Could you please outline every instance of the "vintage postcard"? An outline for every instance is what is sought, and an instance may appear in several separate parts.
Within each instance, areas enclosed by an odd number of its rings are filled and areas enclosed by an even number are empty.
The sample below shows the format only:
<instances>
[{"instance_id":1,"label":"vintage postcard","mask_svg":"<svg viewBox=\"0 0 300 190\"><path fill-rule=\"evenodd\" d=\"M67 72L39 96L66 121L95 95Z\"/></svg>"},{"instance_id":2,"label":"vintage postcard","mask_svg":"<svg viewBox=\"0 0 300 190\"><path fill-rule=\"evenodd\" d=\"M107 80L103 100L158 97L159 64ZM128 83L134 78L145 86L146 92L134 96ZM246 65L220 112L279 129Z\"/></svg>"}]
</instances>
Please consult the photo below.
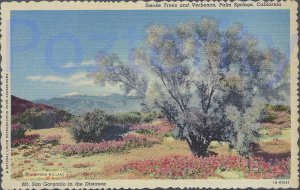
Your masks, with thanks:
<instances>
[{"instance_id":1,"label":"vintage postcard","mask_svg":"<svg viewBox=\"0 0 300 190\"><path fill-rule=\"evenodd\" d=\"M298 98L298 43L297 1L256 1L148 2L33 2L1 2L1 142L2 175L1 189L38 189L143 188L248 188L299 188L298 167Z\"/></svg>"}]
</instances>

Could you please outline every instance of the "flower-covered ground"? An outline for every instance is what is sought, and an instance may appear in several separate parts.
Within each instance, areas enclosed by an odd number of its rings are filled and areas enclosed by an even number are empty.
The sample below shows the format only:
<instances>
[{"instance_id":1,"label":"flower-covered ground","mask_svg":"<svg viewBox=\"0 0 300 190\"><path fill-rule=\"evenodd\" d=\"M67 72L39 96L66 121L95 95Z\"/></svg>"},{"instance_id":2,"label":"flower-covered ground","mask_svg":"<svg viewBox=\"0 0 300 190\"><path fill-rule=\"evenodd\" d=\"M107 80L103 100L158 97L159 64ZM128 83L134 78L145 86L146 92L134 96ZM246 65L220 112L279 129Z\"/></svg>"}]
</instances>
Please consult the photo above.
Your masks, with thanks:
<instances>
[{"instance_id":1,"label":"flower-covered ground","mask_svg":"<svg viewBox=\"0 0 300 190\"><path fill-rule=\"evenodd\" d=\"M250 157L249 159L243 158L239 156L211 156L198 158L193 156L172 155L164 157L139 161L133 161L113 168L109 167L107 169L108 173L118 172L120 173L133 172L139 175L162 179L188 179L193 178L206 179L210 177L224 178L221 174L225 171L240 173L240 176L244 178L270 179L275 178L284 178L289 177L290 160L288 159L264 161L262 158L255 158Z\"/></svg>"},{"instance_id":2,"label":"flower-covered ground","mask_svg":"<svg viewBox=\"0 0 300 190\"><path fill-rule=\"evenodd\" d=\"M94 143L77 143L73 140L68 132L68 126L46 129L42 129L27 131L22 138L15 138L12 142L12 177L18 179L27 179L23 172L64 172L65 176L53 177L55 179L151 179L155 178L164 179L196 179L251 178L289 178L290 172L290 116L286 111L278 110L280 111L273 110L271 119L263 122L261 130L261 138L256 147L251 157L247 158L240 157L234 150L230 150L227 144L215 142L211 143L209 150L210 156L198 158L191 155L191 153L185 141L177 140L173 138L171 132L175 128L164 119L157 120L151 123L130 126L130 132L119 139ZM45 179L42 177L34 177L37 179Z\"/></svg>"}]
</instances>

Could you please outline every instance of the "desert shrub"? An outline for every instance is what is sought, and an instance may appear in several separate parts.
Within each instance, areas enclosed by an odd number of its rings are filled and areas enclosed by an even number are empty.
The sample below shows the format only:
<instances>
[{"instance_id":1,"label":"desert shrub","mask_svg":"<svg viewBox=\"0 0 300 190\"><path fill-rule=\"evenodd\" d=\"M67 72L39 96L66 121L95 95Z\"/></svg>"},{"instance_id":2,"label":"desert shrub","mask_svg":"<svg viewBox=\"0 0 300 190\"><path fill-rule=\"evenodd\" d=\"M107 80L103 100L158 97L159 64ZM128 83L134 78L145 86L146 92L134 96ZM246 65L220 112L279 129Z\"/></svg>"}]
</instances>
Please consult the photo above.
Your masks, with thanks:
<instances>
[{"instance_id":1,"label":"desert shrub","mask_svg":"<svg viewBox=\"0 0 300 190\"><path fill-rule=\"evenodd\" d=\"M142 113L142 117L141 121L144 123L149 123L155 120L156 119L163 117L161 116L163 115L159 112L145 112L147 113Z\"/></svg>"},{"instance_id":2,"label":"desert shrub","mask_svg":"<svg viewBox=\"0 0 300 190\"><path fill-rule=\"evenodd\" d=\"M113 119L115 125L128 125L144 123L148 123L154 121L154 120L159 118L163 116L158 112L129 112L127 113L119 113L112 115L112 119Z\"/></svg>"},{"instance_id":3,"label":"desert shrub","mask_svg":"<svg viewBox=\"0 0 300 190\"><path fill-rule=\"evenodd\" d=\"M74 116L70 113L66 111L62 110L56 110L54 111L56 118L56 122L66 122L70 121L73 117Z\"/></svg>"},{"instance_id":4,"label":"desert shrub","mask_svg":"<svg viewBox=\"0 0 300 190\"><path fill-rule=\"evenodd\" d=\"M145 124L143 125L135 125L131 126L131 129L140 134L151 135L156 135L157 133L158 127L160 126L145 125Z\"/></svg>"},{"instance_id":5,"label":"desert shrub","mask_svg":"<svg viewBox=\"0 0 300 190\"><path fill-rule=\"evenodd\" d=\"M27 109L26 111L19 115L13 118L14 122L23 124L24 125L32 129L50 128L53 127L56 121L55 113L53 111L49 110L42 110L34 108L30 109Z\"/></svg>"},{"instance_id":6,"label":"desert shrub","mask_svg":"<svg viewBox=\"0 0 300 190\"><path fill-rule=\"evenodd\" d=\"M36 129L49 128L53 127L56 123L60 122L69 121L71 118L73 116L69 113L63 110L43 110L36 108L30 108L32 109L27 109L26 111L19 115L13 117L13 122L22 124L27 127L32 129Z\"/></svg>"},{"instance_id":7,"label":"desert shrub","mask_svg":"<svg viewBox=\"0 0 300 190\"><path fill-rule=\"evenodd\" d=\"M141 147L148 147L152 145L160 142L160 139L152 137L149 137L145 135L138 135L128 134L121 139L119 140L109 141L105 141L98 143L80 143L72 145L60 145L55 149L54 153L60 153L64 155L69 156L78 154L83 156L87 156L99 153L109 153L122 152L128 150L132 148Z\"/></svg>"},{"instance_id":8,"label":"desert shrub","mask_svg":"<svg viewBox=\"0 0 300 190\"><path fill-rule=\"evenodd\" d=\"M273 121L277 118L276 114L270 112L268 113L267 114L263 120L265 122L269 122L270 123L275 122Z\"/></svg>"},{"instance_id":9,"label":"desert shrub","mask_svg":"<svg viewBox=\"0 0 300 190\"><path fill-rule=\"evenodd\" d=\"M71 123L64 121L62 122L56 123L54 126L54 128L66 128L71 127Z\"/></svg>"},{"instance_id":10,"label":"desert shrub","mask_svg":"<svg viewBox=\"0 0 300 190\"><path fill-rule=\"evenodd\" d=\"M78 116L72 119L71 122L70 132L76 142L81 142L79 141L88 142L100 142L103 135L104 130L111 125L110 116L101 110L96 110L92 112L88 112L81 116Z\"/></svg>"},{"instance_id":11,"label":"desert shrub","mask_svg":"<svg viewBox=\"0 0 300 190\"><path fill-rule=\"evenodd\" d=\"M12 124L11 127L11 138L14 139L19 139L23 137L24 137L26 130L26 129L23 125L19 124Z\"/></svg>"},{"instance_id":12,"label":"desert shrub","mask_svg":"<svg viewBox=\"0 0 300 190\"><path fill-rule=\"evenodd\" d=\"M136 124L141 123L142 119L142 116L140 112L129 112L127 113L118 113L113 115L113 120L115 125L123 125Z\"/></svg>"},{"instance_id":13,"label":"desert shrub","mask_svg":"<svg viewBox=\"0 0 300 190\"><path fill-rule=\"evenodd\" d=\"M113 167L114 168L110 167L106 169L108 173L115 172L120 173L129 171L133 171L141 175L148 176L148 177L164 179L164 178L171 179L183 179L198 178L205 179L209 177L217 176L216 173L218 171L224 171L237 170L242 171L245 178L265 178L269 179L276 178L288 177L290 174L290 160L284 160L273 162L269 161L265 161L261 158L251 157L248 159L242 157L236 156L217 156L201 157L174 155L151 159L146 160L132 161L128 163Z\"/></svg>"},{"instance_id":14,"label":"desert shrub","mask_svg":"<svg viewBox=\"0 0 300 190\"><path fill-rule=\"evenodd\" d=\"M52 135L48 136L42 139L42 142L46 144L57 145L58 145L61 138L61 136L59 135Z\"/></svg>"},{"instance_id":15,"label":"desert shrub","mask_svg":"<svg viewBox=\"0 0 300 190\"><path fill-rule=\"evenodd\" d=\"M277 111L291 112L290 111L290 110L289 106L284 105L280 104L272 106L272 110Z\"/></svg>"},{"instance_id":16,"label":"desert shrub","mask_svg":"<svg viewBox=\"0 0 300 190\"><path fill-rule=\"evenodd\" d=\"M271 105L267 105L263 110L261 116L261 122L270 123L274 123L274 122L277 118L277 116L275 112L273 110Z\"/></svg>"}]
</instances>

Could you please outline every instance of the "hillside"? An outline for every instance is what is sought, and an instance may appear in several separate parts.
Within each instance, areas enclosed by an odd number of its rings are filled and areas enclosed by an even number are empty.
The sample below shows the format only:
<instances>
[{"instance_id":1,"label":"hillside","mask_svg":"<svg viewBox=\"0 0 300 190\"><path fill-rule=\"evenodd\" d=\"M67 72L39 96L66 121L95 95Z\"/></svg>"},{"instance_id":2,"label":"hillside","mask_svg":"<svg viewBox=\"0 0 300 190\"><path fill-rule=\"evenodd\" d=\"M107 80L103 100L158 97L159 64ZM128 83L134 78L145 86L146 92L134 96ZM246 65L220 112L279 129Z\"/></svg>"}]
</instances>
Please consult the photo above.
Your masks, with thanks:
<instances>
[{"instance_id":1,"label":"hillside","mask_svg":"<svg viewBox=\"0 0 300 190\"><path fill-rule=\"evenodd\" d=\"M17 96L12 95L11 98L11 103L12 115L17 115L22 113L27 109L33 108L37 108L43 110L54 110L57 109L53 107L48 105L37 103L39 104L36 104L30 101L16 97Z\"/></svg>"},{"instance_id":2,"label":"hillside","mask_svg":"<svg viewBox=\"0 0 300 190\"><path fill-rule=\"evenodd\" d=\"M41 99L33 101L39 104L46 104L57 108L62 109L76 115L80 114L97 109L101 109L107 112L120 112L137 111L141 111L141 100L133 96L127 96L119 94L113 94L109 95L98 96L82 95L66 96L49 99Z\"/></svg>"}]
</instances>

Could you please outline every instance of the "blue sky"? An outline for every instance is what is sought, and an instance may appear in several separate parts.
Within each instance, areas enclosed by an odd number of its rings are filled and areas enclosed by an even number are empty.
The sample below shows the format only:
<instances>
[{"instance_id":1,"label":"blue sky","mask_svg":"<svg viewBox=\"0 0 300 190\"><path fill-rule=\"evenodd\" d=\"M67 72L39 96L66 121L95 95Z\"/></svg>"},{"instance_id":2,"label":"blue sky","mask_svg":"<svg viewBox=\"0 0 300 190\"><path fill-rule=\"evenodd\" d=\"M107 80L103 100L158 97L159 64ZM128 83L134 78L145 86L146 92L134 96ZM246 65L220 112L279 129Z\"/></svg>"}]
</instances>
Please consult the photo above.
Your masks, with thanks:
<instances>
[{"instance_id":1,"label":"blue sky","mask_svg":"<svg viewBox=\"0 0 300 190\"><path fill-rule=\"evenodd\" d=\"M118 87L104 88L97 85L90 79L86 77L86 73L93 67L94 61L99 51L112 52L117 53L125 62L128 58L128 49L141 45L145 34L145 29L151 24L164 24L173 26L180 22L185 22L191 20L197 21L203 16L208 16L213 17L219 20L221 24L221 28L227 28L232 22L241 22L244 26L246 31L253 35L260 41L260 45L264 47L270 44L275 47L279 48L284 52L289 53L289 10L283 10L195 10L191 11L179 10L158 11L146 10L131 10L127 11L13 11L11 14L11 68L12 94L24 98L31 100L56 97L68 93L74 92L90 94L119 93Z\"/></svg>"}]
</instances>

